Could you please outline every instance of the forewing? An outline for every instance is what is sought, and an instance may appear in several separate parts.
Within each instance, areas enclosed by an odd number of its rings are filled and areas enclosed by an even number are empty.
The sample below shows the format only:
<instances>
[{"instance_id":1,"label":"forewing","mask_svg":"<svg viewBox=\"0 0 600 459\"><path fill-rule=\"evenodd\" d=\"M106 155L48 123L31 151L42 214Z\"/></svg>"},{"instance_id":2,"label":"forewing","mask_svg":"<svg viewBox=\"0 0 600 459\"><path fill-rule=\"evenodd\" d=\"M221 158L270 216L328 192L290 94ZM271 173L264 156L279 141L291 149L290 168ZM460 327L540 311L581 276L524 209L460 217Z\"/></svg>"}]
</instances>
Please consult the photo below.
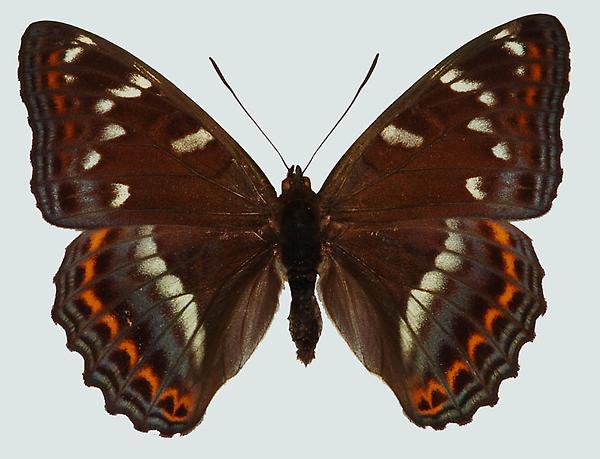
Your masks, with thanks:
<instances>
[{"instance_id":1,"label":"forewing","mask_svg":"<svg viewBox=\"0 0 600 459\"><path fill-rule=\"evenodd\" d=\"M348 227L329 242L325 259L320 271L319 291L326 310L348 344L368 370L382 377L399 399L407 416L418 425L443 428L449 423L468 423L479 406L496 404L499 385L503 379L516 375L518 368L518 354L525 341L533 340L535 321L546 310L541 284L543 273L528 237L509 223L474 219L448 219L407 222L390 229Z\"/></svg>"},{"instance_id":2,"label":"forewing","mask_svg":"<svg viewBox=\"0 0 600 459\"><path fill-rule=\"evenodd\" d=\"M137 430L157 430L164 436L190 432L201 420L208 404L221 385L238 372L264 335L276 309L283 278L271 246L253 231L225 233L180 226L141 226L137 227L107 228L84 232L67 249L64 261L55 279L57 293L52 316L66 331L68 347L84 356L85 366L84 377L86 384L99 387L104 395L108 412L128 415Z\"/></svg>"},{"instance_id":3,"label":"forewing","mask_svg":"<svg viewBox=\"0 0 600 459\"><path fill-rule=\"evenodd\" d=\"M77 228L91 228L116 225L170 224L235 227L256 227L269 213L276 198L274 190L260 169L233 139L208 115L164 77L124 50L93 34L66 24L45 21L31 24L23 35L19 59L19 76L22 98L27 107L33 135L31 158L33 166L32 189L45 219L56 225Z\"/></svg>"},{"instance_id":4,"label":"forewing","mask_svg":"<svg viewBox=\"0 0 600 459\"><path fill-rule=\"evenodd\" d=\"M370 222L396 221L409 218L484 217L504 219L530 218L546 212L555 196L562 173L559 158L562 148L559 126L563 111L562 103L568 89L569 49L566 33L559 21L552 16L538 14L517 19L494 29L469 42L430 71L389 107L352 146L335 167L319 193L326 213L335 221Z\"/></svg>"}]
</instances>

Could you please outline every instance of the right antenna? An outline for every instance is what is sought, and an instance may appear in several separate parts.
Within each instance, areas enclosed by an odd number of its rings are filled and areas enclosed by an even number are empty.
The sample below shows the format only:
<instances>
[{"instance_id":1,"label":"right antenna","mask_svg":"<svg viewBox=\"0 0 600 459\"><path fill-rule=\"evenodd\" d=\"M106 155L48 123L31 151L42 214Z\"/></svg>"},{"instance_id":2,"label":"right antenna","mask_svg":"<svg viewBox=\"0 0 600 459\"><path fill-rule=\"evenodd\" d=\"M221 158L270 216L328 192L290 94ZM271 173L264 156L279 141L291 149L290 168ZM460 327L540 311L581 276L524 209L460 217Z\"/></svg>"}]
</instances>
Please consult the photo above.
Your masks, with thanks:
<instances>
[{"instance_id":1,"label":"right antenna","mask_svg":"<svg viewBox=\"0 0 600 459\"><path fill-rule=\"evenodd\" d=\"M350 109L371 76L378 61L379 53L377 53L367 73L367 74L350 103L341 116L316 149L310 158L307 164L302 171L304 175L304 173L310 165L316 154L328 138L336 128Z\"/></svg>"}]
</instances>

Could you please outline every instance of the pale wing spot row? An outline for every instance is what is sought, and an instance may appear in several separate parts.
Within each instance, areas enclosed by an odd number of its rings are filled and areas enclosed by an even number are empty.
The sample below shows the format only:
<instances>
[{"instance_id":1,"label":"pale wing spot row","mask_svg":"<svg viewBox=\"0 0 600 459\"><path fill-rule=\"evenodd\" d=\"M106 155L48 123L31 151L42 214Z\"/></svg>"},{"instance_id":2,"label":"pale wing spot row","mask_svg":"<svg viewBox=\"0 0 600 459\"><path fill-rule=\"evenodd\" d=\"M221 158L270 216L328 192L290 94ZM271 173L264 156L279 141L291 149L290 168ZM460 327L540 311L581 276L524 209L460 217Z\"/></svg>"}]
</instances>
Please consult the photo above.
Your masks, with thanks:
<instances>
[{"instance_id":1,"label":"pale wing spot row","mask_svg":"<svg viewBox=\"0 0 600 459\"><path fill-rule=\"evenodd\" d=\"M151 235L154 230L154 226L152 225L144 225L137 228L137 234L142 237Z\"/></svg>"},{"instance_id":2,"label":"pale wing spot row","mask_svg":"<svg viewBox=\"0 0 600 459\"><path fill-rule=\"evenodd\" d=\"M460 80L456 81L450 85L451 89L456 92L468 92L473 91L481 87L482 83L477 81L465 79Z\"/></svg>"},{"instance_id":3,"label":"pale wing spot row","mask_svg":"<svg viewBox=\"0 0 600 459\"><path fill-rule=\"evenodd\" d=\"M118 183L112 183L112 190L114 195L112 200L110 204L111 207L116 208L120 207L130 196L129 190L129 186L124 184Z\"/></svg>"},{"instance_id":4,"label":"pale wing spot row","mask_svg":"<svg viewBox=\"0 0 600 459\"><path fill-rule=\"evenodd\" d=\"M95 166L97 165L101 158L101 156L98 152L94 150L89 150L83 158L81 162L81 164L84 170L89 170Z\"/></svg>"},{"instance_id":5,"label":"pale wing spot row","mask_svg":"<svg viewBox=\"0 0 600 459\"><path fill-rule=\"evenodd\" d=\"M105 141L114 139L124 135L126 132L124 128L116 123L112 123L103 128L100 135L100 141Z\"/></svg>"},{"instance_id":6,"label":"pale wing spot row","mask_svg":"<svg viewBox=\"0 0 600 459\"><path fill-rule=\"evenodd\" d=\"M514 74L517 76L524 76L526 71L525 66L521 65L520 65L515 69Z\"/></svg>"},{"instance_id":7,"label":"pale wing spot row","mask_svg":"<svg viewBox=\"0 0 600 459\"><path fill-rule=\"evenodd\" d=\"M95 108L96 113L100 114L104 114L108 112L113 108L115 104L113 100L107 99L101 99L96 103Z\"/></svg>"},{"instance_id":8,"label":"pale wing spot row","mask_svg":"<svg viewBox=\"0 0 600 459\"><path fill-rule=\"evenodd\" d=\"M155 277L161 275L167 271L167 267L165 262L160 256L155 256L144 260L140 262L137 269L139 274L149 277Z\"/></svg>"},{"instance_id":9,"label":"pale wing spot row","mask_svg":"<svg viewBox=\"0 0 600 459\"><path fill-rule=\"evenodd\" d=\"M65 83L69 84L73 83L76 79L77 78L73 75L69 74L65 74L64 77L64 79Z\"/></svg>"},{"instance_id":10,"label":"pale wing spot row","mask_svg":"<svg viewBox=\"0 0 600 459\"><path fill-rule=\"evenodd\" d=\"M406 316L408 324L414 331L418 331L421 327L426 318L426 314L422 307L416 299L411 296L408 300L406 310ZM414 290L410 292L412 296Z\"/></svg>"},{"instance_id":11,"label":"pale wing spot row","mask_svg":"<svg viewBox=\"0 0 600 459\"><path fill-rule=\"evenodd\" d=\"M79 47L70 48L66 50L63 58L64 62L71 63L75 61L81 54L83 52L83 48L78 46Z\"/></svg>"},{"instance_id":12,"label":"pale wing spot row","mask_svg":"<svg viewBox=\"0 0 600 459\"><path fill-rule=\"evenodd\" d=\"M179 296L185 293L184 290L183 285L179 277L169 274L162 277L157 280L156 287L160 296L164 298L169 298Z\"/></svg>"},{"instance_id":13,"label":"pale wing spot row","mask_svg":"<svg viewBox=\"0 0 600 459\"><path fill-rule=\"evenodd\" d=\"M525 53L525 49L524 45L520 42L516 41L507 41L503 44L503 48L509 52L510 53L517 56L523 56Z\"/></svg>"},{"instance_id":14,"label":"pale wing spot row","mask_svg":"<svg viewBox=\"0 0 600 459\"><path fill-rule=\"evenodd\" d=\"M440 77L440 81L445 84L449 83L452 81L456 78L462 75L463 72L457 69L450 69Z\"/></svg>"},{"instance_id":15,"label":"pale wing spot row","mask_svg":"<svg viewBox=\"0 0 600 459\"><path fill-rule=\"evenodd\" d=\"M200 128L197 132L187 135L179 139L172 142L171 145L174 151L180 154L191 152L199 149L203 149L212 139L213 141L213 136L209 132L204 129Z\"/></svg>"},{"instance_id":16,"label":"pale wing spot row","mask_svg":"<svg viewBox=\"0 0 600 459\"><path fill-rule=\"evenodd\" d=\"M118 88L109 89L108 92L118 97L127 98L133 98L141 96L141 89L126 85L124 85Z\"/></svg>"},{"instance_id":17,"label":"pale wing spot row","mask_svg":"<svg viewBox=\"0 0 600 459\"><path fill-rule=\"evenodd\" d=\"M77 38L76 36L76 41L90 45L95 46L96 44L91 38L86 36L82 34L80 34Z\"/></svg>"},{"instance_id":18,"label":"pale wing spot row","mask_svg":"<svg viewBox=\"0 0 600 459\"><path fill-rule=\"evenodd\" d=\"M497 158L502 159L506 161L508 161L511 157L510 151L507 142L500 142L492 148L492 152Z\"/></svg>"},{"instance_id":19,"label":"pale wing spot row","mask_svg":"<svg viewBox=\"0 0 600 459\"><path fill-rule=\"evenodd\" d=\"M476 177L471 177L466 180L466 188L473 197L478 200L482 200L488 194L482 190L483 179L480 175Z\"/></svg>"},{"instance_id":20,"label":"pale wing spot row","mask_svg":"<svg viewBox=\"0 0 600 459\"><path fill-rule=\"evenodd\" d=\"M194 297L192 294L187 294L171 300L172 308L175 314L185 307L185 311L180 318L181 327L185 335L186 339L190 339L193 335L199 325L197 304L193 301ZM192 352L197 351L194 348Z\"/></svg>"},{"instance_id":21,"label":"pale wing spot row","mask_svg":"<svg viewBox=\"0 0 600 459\"><path fill-rule=\"evenodd\" d=\"M503 38L510 35L511 33L509 29L507 28L502 30L493 36L493 39L496 40Z\"/></svg>"},{"instance_id":22,"label":"pale wing spot row","mask_svg":"<svg viewBox=\"0 0 600 459\"><path fill-rule=\"evenodd\" d=\"M453 230L458 230L460 226L460 222L458 219L452 218L450 218L445 220L447 227Z\"/></svg>"},{"instance_id":23,"label":"pale wing spot row","mask_svg":"<svg viewBox=\"0 0 600 459\"><path fill-rule=\"evenodd\" d=\"M145 237L137 242L134 251L134 256L137 258L146 258L151 256L157 253L157 247L156 243L152 237Z\"/></svg>"},{"instance_id":24,"label":"pale wing spot row","mask_svg":"<svg viewBox=\"0 0 600 459\"><path fill-rule=\"evenodd\" d=\"M478 100L488 106L494 106L496 102L496 98L493 92L489 91L483 91L478 98Z\"/></svg>"},{"instance_id":25,"label":"pale wing spot row","mask_svg":"<svg viewBox=\"0 0 600 459\"><path fill-rule=\"evenodd\" d=\"M454 253L446 251L442 251L436 258L434 263L437 268L443 271L450 272L456 271L460 268L462 264L462 260L459 256Z\"/></svg>"},{"instance_id":26,"label":"pale wing spot row","mask_svg":"<svg viewBox=\"0 0 600 459\"><path fill-rule=\"evenodd\" d=\"M438 271L429 271L423 275L420 284L419 289L428 291L437 292L441 292L446 288L447 280L446 276L442 272Z\"/></svg>"},{"instance_id":27,"label":"pale wing spot row","mask_svg":"<svg viewBox=\"0 0 600 459\"><path fill-rule=\"evenodd\" d=\"M422 136L413 133L404 129L397 127L390 123L380 134L384 141L390 145L395 145L399 144L407 148L417 148L421 146L424 140Z\"/></svg>"},{"instance_id":28,"label":"pale wing spot row","mask_svg":"<svg viewBox=\"0 0 600 459\"><path fill-rule=\"evenodd\" d=\"M490 120L486 118L482 117L475 117L468 123L467 127L472 130L477 132L486 133L492 133L493 131L492 124Z\"/></svg>"},{"instance_id":29,"label":"pale wing spot row","mask_svg":"<svg viewBox=\"0 0 600 459\"><path fill-rule=\"evenodd\" d=\"M445 242L445 246L448 250L459 253L465 253L466 249L463 237L459 233L453 232L448 233L448 237Z\"/></svg>"},{"instance_id":30,"label":"pale wing spot row","mask_svg":"<svg viewBox=\"0 0 600 459\"><path fill-rule=\"evenodd\" d=\"M131 83L143 89L147 89L151 87L152 83L146 78L139 74L135 73L131 75L130 80Z\"/></svg>"}]
</instances>

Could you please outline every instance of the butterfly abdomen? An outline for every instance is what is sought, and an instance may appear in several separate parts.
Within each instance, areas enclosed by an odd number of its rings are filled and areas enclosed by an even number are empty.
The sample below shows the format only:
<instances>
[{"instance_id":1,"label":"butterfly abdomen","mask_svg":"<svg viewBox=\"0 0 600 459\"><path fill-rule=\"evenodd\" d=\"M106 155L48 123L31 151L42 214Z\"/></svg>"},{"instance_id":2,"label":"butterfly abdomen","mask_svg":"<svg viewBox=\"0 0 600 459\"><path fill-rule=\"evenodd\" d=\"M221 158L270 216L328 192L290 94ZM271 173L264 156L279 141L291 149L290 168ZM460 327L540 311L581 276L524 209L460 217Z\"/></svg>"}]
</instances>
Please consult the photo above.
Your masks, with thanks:
<instances>
[{"instance_id":1,"label":"butterfly abdomen","mask_svg":"<svg viewBox=\"0 0 600 459\"><path fill-rule=\"evenodd\" d=\"M281 260L286 269L288 282L290 286L292 297L289 319L289 330L297 348L297 357L306 365L314 359L314 351L320 335L322 324L320 310L315 297L315 286L317 275L317 268L321 261L321 240L319 227L320 213L317 196L311 189L309 178L303 177L300 169L297 165L295 169L291 168L283 185L283 191L279 199L280 205L278 219L280 239Z\"/></svg>"}]
</instances>

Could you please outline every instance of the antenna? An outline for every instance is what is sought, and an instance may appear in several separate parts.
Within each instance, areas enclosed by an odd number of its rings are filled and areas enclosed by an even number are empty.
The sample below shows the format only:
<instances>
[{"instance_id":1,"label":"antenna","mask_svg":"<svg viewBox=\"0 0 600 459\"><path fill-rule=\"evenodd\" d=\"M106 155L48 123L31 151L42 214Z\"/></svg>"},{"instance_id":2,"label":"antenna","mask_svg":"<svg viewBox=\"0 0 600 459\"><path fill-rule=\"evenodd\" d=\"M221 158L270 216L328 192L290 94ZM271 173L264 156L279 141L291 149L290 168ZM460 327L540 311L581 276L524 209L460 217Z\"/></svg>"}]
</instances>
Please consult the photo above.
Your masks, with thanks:
<instances>
[{"instance_id":1,"label":"antenna","mask_svg":"<svg viewBox=\"0 0 600 459\"><path fill-rule=\"evenodd\" d=\"M222 82L231 93L237 102L243 110L274 149L282 161L287 170L290 169L280 152L274 144L255 120L244 106L224 77L221 71L212 57L209 57L209 59Z\"/></svg>"},{"instance_id":2,"label":"antenna","mask_svg":"<svg viewBox=\"0 0 600 459\"><path fill-rule=\"evenodd\" d=\"M371 76L378 61L379 53L377 53L367 73L367 74L350 103L346 109L338 120L316 149L310 158L307 164L304 168L302 172L304 174L314 158L316 154L322 146L339 124L348 112L357 98L363 88Z\"/></svg>"}]
</instances>

